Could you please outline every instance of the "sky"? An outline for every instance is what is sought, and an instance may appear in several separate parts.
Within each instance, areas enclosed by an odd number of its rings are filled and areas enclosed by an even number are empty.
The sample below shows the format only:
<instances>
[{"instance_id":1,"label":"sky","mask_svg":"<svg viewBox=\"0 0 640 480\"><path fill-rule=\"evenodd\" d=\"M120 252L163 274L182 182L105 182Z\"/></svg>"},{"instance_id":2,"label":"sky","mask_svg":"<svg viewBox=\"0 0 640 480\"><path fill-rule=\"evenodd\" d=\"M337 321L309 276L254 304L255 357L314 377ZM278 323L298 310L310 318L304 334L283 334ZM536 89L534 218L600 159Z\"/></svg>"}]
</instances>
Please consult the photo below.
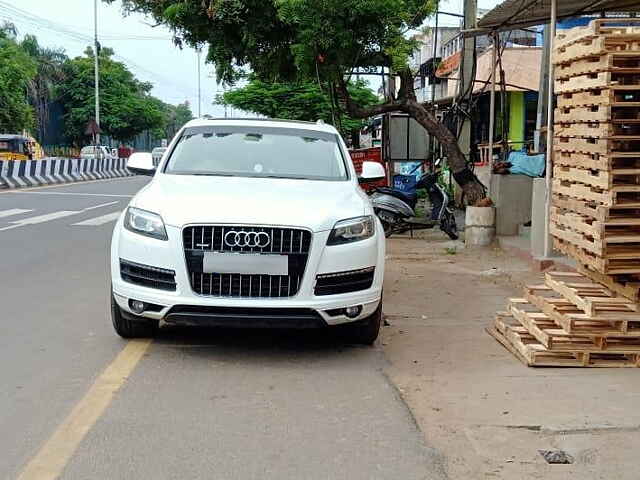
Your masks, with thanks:
<instances>
[{"instance_id":1,"label":"sky","mask_svg":"<svg viewBox=\"0 0 640 480\"><path fill-rule=\"evenodd\" d=\"M175 104L189 101L194 115L198 116L198 59L195 50L188 48L180 49L172 44L170 31L162 26L152 27L153 21L137 13L123 18L120 0L116 0L111 5L98 1L98 33L102 46L114 48L118 61L123 61L141 81L150 81L154 86L152 94L168 103ZM20 36L30 33L36 35L41 45L49 47L62 47L70 57L81 55L87 46L93 43L93 0L0 0L0 22L7 20L15 24ZM222 87L216 83L213 66L201 63L201 114L224 116L224 108L213 104L216 95L223 92ZM442 0L439 11L462 13L463 0ZM439 25L457 26L460 20L455 17L440 15ZM478 0L478 8L493 8L501 0ZM426 23L433 26L433 18ZM372 88L377 89L378 85L371 84Z\"/></svg>"}]
</instances>

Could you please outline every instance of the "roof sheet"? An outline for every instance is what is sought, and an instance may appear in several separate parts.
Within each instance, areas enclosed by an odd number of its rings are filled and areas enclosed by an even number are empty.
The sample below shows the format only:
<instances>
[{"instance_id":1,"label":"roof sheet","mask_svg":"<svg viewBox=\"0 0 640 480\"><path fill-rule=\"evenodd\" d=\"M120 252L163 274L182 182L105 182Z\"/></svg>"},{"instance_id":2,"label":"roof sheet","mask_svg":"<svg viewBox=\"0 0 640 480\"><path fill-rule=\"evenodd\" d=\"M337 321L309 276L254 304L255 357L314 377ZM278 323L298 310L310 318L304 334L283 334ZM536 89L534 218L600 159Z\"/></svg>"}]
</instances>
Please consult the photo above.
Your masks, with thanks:
<instances>
[{"instance_id":1,"label":"roof sheet","mask_svg":"<svg viewBox=\"0 0 640 480\"><path fill-rule=\"evenodd\" d=\"M478 21L478 29L505 30L549 23L551 7L551 0L506 0L489 12ZM590 13L611 12L640 12L640 2L636 0L557 0L557 14L559 19Z\"/></svg>"}]
</instances>

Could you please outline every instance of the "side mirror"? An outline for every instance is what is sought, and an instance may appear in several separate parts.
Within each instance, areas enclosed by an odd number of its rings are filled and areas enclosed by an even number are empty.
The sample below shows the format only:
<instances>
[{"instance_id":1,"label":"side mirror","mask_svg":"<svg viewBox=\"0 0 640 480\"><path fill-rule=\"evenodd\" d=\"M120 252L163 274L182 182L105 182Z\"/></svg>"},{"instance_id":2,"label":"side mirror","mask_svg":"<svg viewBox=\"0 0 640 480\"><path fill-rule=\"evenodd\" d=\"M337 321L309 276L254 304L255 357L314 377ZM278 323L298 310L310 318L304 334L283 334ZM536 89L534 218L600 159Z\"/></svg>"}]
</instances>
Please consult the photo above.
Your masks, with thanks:
<instances>
[{"instance_id":1,"label":"side mirror","mask_svg":"<svg viewBox=\"0 0 640 480\"><path fill-rule=\"evenodd\" d=\"M155 173L155 169L151 153L145 152L138 152L131 154L127 162L127 168L134 173L142 175L147 175L151 176Z\"/></svg>"},{"instance_id":2,"label":"side mirror","mask_svg":"<svg viewBox=\"0 0 640 480\"><path fill-rule=\"evenodd\" d=\"M386 173L383 165L377 162L368 161L364 161L362 165L362 172L358 179L359 183L369 183L378 181L386 179Z\"/></svg>"}]
</instances>

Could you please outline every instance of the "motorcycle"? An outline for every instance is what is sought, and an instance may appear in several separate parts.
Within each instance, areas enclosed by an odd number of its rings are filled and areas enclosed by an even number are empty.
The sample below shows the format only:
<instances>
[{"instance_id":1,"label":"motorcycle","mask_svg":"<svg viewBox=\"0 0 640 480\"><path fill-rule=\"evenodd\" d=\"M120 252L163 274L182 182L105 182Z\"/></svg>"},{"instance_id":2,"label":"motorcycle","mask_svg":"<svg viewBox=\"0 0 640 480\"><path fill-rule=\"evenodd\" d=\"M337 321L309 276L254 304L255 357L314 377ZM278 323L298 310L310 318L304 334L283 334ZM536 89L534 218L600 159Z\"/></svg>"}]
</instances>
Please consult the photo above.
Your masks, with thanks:
<instances>
[{"instance_id":1,"label":"motorcycle","mask_svg":"<svg viewBox=\"0 0 640 480\"><path fill-rule=\"evenodd\" d=\"M452 239L458 239L457 227L455 217L450 205L450 200L448 194L438 182L440 172L441 158L435 162L434 171L426 173L406 191L397 188L381 187L374 190L371 196L371 200L376 214L382 223L386 238L393 234L422 229L430 229L437 226ZM417 218L415 210L418 199L417 189L425 188L431 205L431 213L430 218Z\"/></svg>"}]
</instances>

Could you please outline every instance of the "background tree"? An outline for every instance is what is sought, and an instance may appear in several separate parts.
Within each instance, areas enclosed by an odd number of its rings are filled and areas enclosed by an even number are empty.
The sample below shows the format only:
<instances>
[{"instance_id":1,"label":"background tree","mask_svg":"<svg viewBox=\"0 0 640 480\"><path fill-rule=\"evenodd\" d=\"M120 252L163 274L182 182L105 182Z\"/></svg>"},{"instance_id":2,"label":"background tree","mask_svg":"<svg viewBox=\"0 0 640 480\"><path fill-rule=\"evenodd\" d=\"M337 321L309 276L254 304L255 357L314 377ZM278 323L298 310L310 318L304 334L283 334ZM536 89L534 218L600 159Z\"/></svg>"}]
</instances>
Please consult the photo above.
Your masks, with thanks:
<instances>
[{"instance_id":1,"label":"background tree","mask_svg":"<svg viewBox=\"0 0 640 480\"><path fill-rule=\"evenodd\" d=\"M100 125L103 133L125 142L146 130L162 129L165 119L163 109L158 100L149 95L152 84L137 80L124 64L112 59L113 50L103 47L100 54L100 88L101 112ZM85 132L87 123L94 118L94 51L89 47L85 52L85 56L68 60L64 66L66 80L60 87L60 97L64 106L65 135L75 143L80 144L86 142Z\"/></svg>"},{"instance_id":2,"label":"background tree","mask_svg":"<svg viewBox=\"0 0 640 480\"><path fill-rule=\"evenodd\" d=\"M349 116L333 105L328 91L329 87L326 83L322 90L317 82L281 83L270 83L254 79L242 87L226 92L217 98L218 103L273 118L313 121L320 119L328 123L335 123L343 135L351 135L354 145L358 145L358 132L366 124L365 120ZM380 101L367 86L366 82L350 82L348 86L350 94L362 107L368 107L376 104Z\"/></svg>"},{"instance_id":3,"label":"background tree","mask_svg":"<svg viewBox=\"0 0 640 480\"><path fill-rule=\"evenodd\" d=\"M6 23L0 26L0 133L19 133L24 129L30 129L34 123L33 109L29 104L26 93L30 83L36 75L36 64L22 48L17 44L15 39L16 31L13 25Z\"/></svg>"},{"instance_id":4,"label":"background tree","mask_svg":"<svg viewBox=\"0 0 640 480\"><path fill-rule=\"evenodd\" d=\"M193 46L209 45L207 60L216 66L218 77L228 83L236 80L249 67L256 77L266 82L298 81L318 78L333 85L338 92L345 108L351 116L361 118L394 111L406 112L420 123L444 147L453 176L462 187L470 203L484 196L484 189L468 168L466 159L459 147L455 136L437 120L431 111L417 101L413 88L414 73L409 66L409 57L415 45L407 36L410 30L419 28L436 7L437 0L137 0L122 0L125 10L143 12L172 28L179 44L183 42ZM388 102L368 108L358 105L348 90L347 79L354 68L390 67L400 79L400 89Z\"/></svg>"},{"instance_id":5,"label":"background tree","mask_svg":"<svg viewBox=\"0 0 640 480\"><path fill-rule=\"evenodd\" d=\"M20 43L20 47L32 58L36 65L36 74L30 81L28 85L28 93L29 101L34 108L36 115L38 133L37 136L40 139L44 138L49 118L49 107L55 96L56 86L64 81L65 77L64 63L67 59L63 49L53 48L48 48L40 46L36 37L32 35L26 35Z\"/></svg>"}]
</instances>

